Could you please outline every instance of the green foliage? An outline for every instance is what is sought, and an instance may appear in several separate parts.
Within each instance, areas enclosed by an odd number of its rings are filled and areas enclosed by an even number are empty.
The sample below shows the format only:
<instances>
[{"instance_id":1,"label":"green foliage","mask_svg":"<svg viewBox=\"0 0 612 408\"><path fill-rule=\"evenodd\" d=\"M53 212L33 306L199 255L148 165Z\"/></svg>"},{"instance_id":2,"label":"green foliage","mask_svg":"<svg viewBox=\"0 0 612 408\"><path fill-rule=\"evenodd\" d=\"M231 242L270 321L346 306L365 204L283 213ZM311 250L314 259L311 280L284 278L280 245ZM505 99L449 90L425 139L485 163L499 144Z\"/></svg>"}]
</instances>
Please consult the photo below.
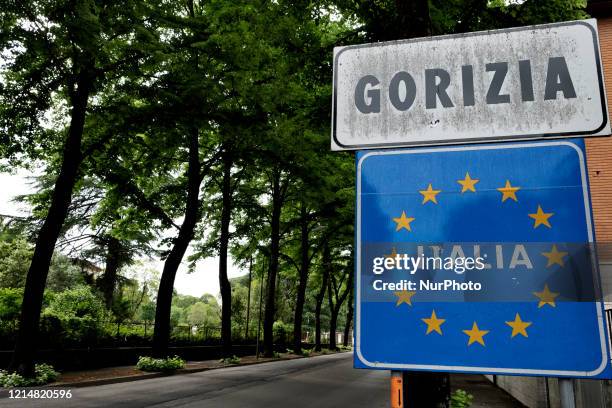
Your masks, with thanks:
<instances>
[{"instance_id":1,"label":"green foliage","mask_svg":"<svg viewBox=\"0 0 612 408\"><path fill-rule=\"evenodd\" d=\"M90 318L96 320L102 320L108 316L101 300L88 286L78 286L78 287L61 292L55 295L53 299L45 311L46 314L55 316L66 319L75 318Z\"/></svg>"},{"instance_id":2,"label":"green foliage","mask_svg":"<svg viewBox=\"0 0 612 408\"><path fill-rule=\"evenodd\" d=\"M241 359L238 357L234 355L230 356L232 357L227 357L220 360L220 363L231 365L241 364L240 363Z\"/></svg>"},{"instance_id":3,"label":"green foliage","mask_svg":"<svg viewBox=\"0 0 612 408\"><path fill-rule=\"evenodd\" d=\"M139 370L151 372L169 372L184 368L185 366L185 361L177 356L172 357L168 357L164 359L158 359L147 356L140 356L138 362L136 366Z\"/></svg>"},{"instance_id":4,"label":"green foliage","mask_svg":"<svg viewBox=\"0 0 612 408\"><path fill-rule=\"evenodd\" d=\"M48 336L50 341L57 341L61 339L76 342L83 341L93 343L103 332L103 324L109 317L102 301L93 292L91 288L85 285L59 293L54 296L49 305L43 312L42 323L43 332Z\"/></svg>"},{"instance_id":5,"label":"green foliage","mask_svg":"<svg viewBox=\"0 0 612 408\"><path fill-rule=\"evenodd\" d=\"M219 327L220 323L220 308L218 302L212 295L206 294L199 298L194 296L175 294L173 298L171 310L171 324L175 327L182 325L188 325L197 326L200 328L204 327L213 328Z\"/></svg>"},{"instance_id":6,"label":"green foliage","mask_svg":"<svg viewBox=\"0 0 612 408\"><path fill-rule=\"evenodd\" d=\"M22 300L23 296L23 290L14 288L4 288L0 290L0 320L11 321L18 318L20 313Z\"/></svg>"},{"instance_id":7,"label":"green foliage","mask_svg":"<svg viewBox=\"0 0 612 408\"><path fill-rule=\"evenodd\" d=\"M140 311L140 320L147 322L152 322L155 318L156 308L154 303L152 302L148 302L141 306Z\"/></svg>"},{"instance_id":8,"label":"green foliage","mask_svg":"<svg viewBox=\"0 0 612 408\"><path fill-rule=\"evenodd\" d=\"M210 327L218 327L220 323L219 309L213 305L198 301L186 309L186 322L191 325L194 325Z\"/></svg>"},{"instance_id":9,"label":"green foliage","mask_svg":"<svg viewBox=\"0 0 612 408\"><path fill-rule=\"evenodd\" d=\"M12 239L6 240L0 239L0 288L23 288L33 251L32 245L27 242L25 238L19 236ZM80 285L84 284L83 277L78 267L73 264L67 256L58 253L54 253L47 280L47 289L54 291L60 291Z\"/></svg>"},{"instance_id":10,"label":"green foliage","mask_svg":"<svg viewBox=\"0 0 612 408\"><path fill-rule=\"evenodd\" d=\"M5 288L22 288L25 283L25 278L29 266L29 262L32 255L32 249L25 239L20 238L10 241L0 241L0 287Z\"/></svg>"},{"instance_id":11,"label":"green foliage","mask_svg":"<svg viewBox=\"0 0 612 408\"><path fill-rule=\"evenodd\" d=\"M234 261L244 267L253 259L250 305L246 278L232 280L231 322L234 335L257 327L261 294L265 289L264 277L271 265L271 240L281 244L274 314L273 336L276 343L286 343L292 335L297 284L304 259L309 271L304 308L302 330L314 332L316 295L322 287L324 296L330 295L323 282L322 244L331 247L332 288L336 296L350 286L345 278L350 269L354 206L354 156L350 153L329 152L332 47L340 45L585 18L585 0L513 1L434 0L423 2L337 0L296 5L286 1L252 2L246 0L201 2L163 2L155 0L120 2L83 1L76 6L65 0L47 2L33 0L22 5L8 1L0 12L4 24L0 39L0 52L4 59L0 78L0 156L31 165L39 158L45 167L38 192L30 199L37 222L46 217L60 163L69 119L80 76L92 76L83 136L83 158L63 234L83 230L96 231L86 258L106 263L110 239L121 243L117 265L124 266L154 245L164 259L177 233L174 221L185 215L187 135L195 134L200 146L202 212L207 220L199 224L192 263L221 251L223 194L228 192L232 228L226 235ZM101 323L111 317L72 260L58 252L54 255L46 285L50 296L42 318L44 339L88 344L114 336L146 342L142 328L105 326ZM19 313L21 293L33 250L29 236L1 233L0 238L0 320L15 320ZM142 279L141 266L123 270L109 290L114 296L110 307L116 320L154 321L159 278L154 272ZM213 295L198 297L174 294L171 307L172 339L183 341L219 335L207 330L220 326L220 305ZM333 307L325 302L319 316L324 330L329 326ZM279 236L272 237L272 215L278 216ZM229 192L223 190L223 175L229 173ZM344 311L339 311L339 330L346 319ZM274 194L282 208L274 213Z\"/></svg>"},{"instance_id":12,"label":"green foliage","mask_svg":"<svg viewBox=\"0 0 612 408\"><path fill-rule=\"evenodd\" d=\"M16 373L9 373L3 370L0 370L0 387L10 388L11 387L16 387L39 386L55 381L59 375L50 364L35 364L35 378L26 378Z\"/></svg>"},{"instance_id":13,"label":"green foliage","mask_svg":"<svg viewBox=\"0 0 612 408\"><path fill-rule=\"evenodd\" d=\"M81 285L85 285L83 275L78 267L66 256L56 252L53 257L50 267L46 288L51 291L58 292L68 289L74 288Z\"/></svg>"},{"instance_id":14,"label":"green foliage","mask_svg":"<svg viewBox=\"0 0 612 408\"><path fill-rule=\"evenodd\" d=\"M292 326L281 321L275 321L273 325L273 333L275 341L281 343L287 341L288 334L292 332Z\"/></svg>"},{"instance_id":15,"label":"green foliage","mask_svg":"<svg viewBox=\"0 0 612 408\"><path fill-rule=\"evenodd\" d=\"M467 408L471 406L473 398L474 396L461 389L457 389L451 396L451 408Z\"/></svg>"},{"instance_id":16,"label":"green foliage","mask_svg":"<svg viewBox=\"0 0 612 408\"><path fill-rule=\"evenodd\" d=\"M535 0L517 1L494 0L475 2L471 0L454 0L419 2L397 2L393 0L381 0L374 2L356 2L348 0L336 0L335 2L346 17L353 19L354 35L344 36L355 42L386 41L430 35L448 34L562 21L587 18L586 7L586 0L555 0L539 1Z\"/></svg>"},{"instance_id":17,"label":"green foliage","mask_svg":"<svg viewBox=\"0 0 612 408\"><path fill-rule=\"evenodd\" d=\"M185 311L183 308L176 306L172 306L171 309L171 325L175 327L177 326L181 323L185 321Z\"/></svg>"}]
</instances>

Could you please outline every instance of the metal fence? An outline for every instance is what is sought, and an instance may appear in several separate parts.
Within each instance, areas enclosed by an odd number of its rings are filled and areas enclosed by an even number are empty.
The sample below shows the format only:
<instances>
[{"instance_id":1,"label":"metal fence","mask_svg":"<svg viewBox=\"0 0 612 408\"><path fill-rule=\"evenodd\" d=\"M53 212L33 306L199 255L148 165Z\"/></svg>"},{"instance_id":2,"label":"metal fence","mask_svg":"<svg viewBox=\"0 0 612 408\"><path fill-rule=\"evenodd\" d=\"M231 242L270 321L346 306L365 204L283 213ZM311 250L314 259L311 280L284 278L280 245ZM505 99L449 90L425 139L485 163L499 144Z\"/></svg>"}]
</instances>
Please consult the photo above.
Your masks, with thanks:
<instances>
[{"instance_id":1,"label":"metal fence","mask_svg":"<svg viewBox=\"0 0 612 408\"><path fill-rule=\"evenodd\" d=\"M149 337L153 335L154 325L154 321L106 321L99 324L104 328L105 332L114 335L114 337L119 338L131 335L145 337ZM210 326L183 324L180 324L171 326L171 337L189 340L194 339L206 340L213 339L220 339L221 335L221 328L216 326Z\"/></svg>"},{"instance_id":2,"label":"metal fence","mask_svg":"<svg viewBox=\"0 0 612 408\"><path fill-rule=\"evenodd\" d=\"M71 337L70 344L84 342L102 343L117 346L142 345L149 344L152 338L154 330L154 321L112 320L99 321L94 324L96 337L89 336L80 340ZM171 341L181 344L215 343L221 341L221 327L189 324L171 325ZM0 349L6 349L11 348L15 341L18 328L18 320L0 320ZM256 325L249 327L248 334L245 327L233 327L232 336L233 341L240 343L256 343L258 333L262 342L263 336L263 328L258 329ZM45 335L54 337L42 340L46 343L56 343L61 344L64 330L71 330L66 327L55 327L55 331L49 332L47 328L41 325L41 340ZM278 344L290 346L292 342L293 333L287 326L279 330L275 328L274 335L274 341ZM306 343L314 343L314 328L304 327L302 341ZM330 331L322 331L321 336L322 343L328 343L330 339ZM336 333L337 344L343 344L343 330ZM347 343L352 344L352 332Z\"/></svg>"},{"instance_id":3,"label":"metal fence","mask_svg":"<svg viewBox=\"0 0 612 408\"><path fill-rule=\"evenodd\" d=\"M119 342L140 338L146 342L152 338L154 329L154 321L149 321L110 320L106 321L97 321L93 325L102 337L115 340ZM197 341L218 340L221 336L221 328L214 326L193 325L185 324L171 325L171 338L178 340L191 341ZM0 320L0 343L11 343L16 337L19 325L18 320ZM69 330L68 327L56 327L52 335L60 335L65 330ZM41 336L49 335L48 329L41 321ZM249 331L249 337L255 338L256 332ZM237 338L244 338L244 330L241 330L242 337L238 336L238 330L236 333Z\"/></svg>"}]
</instances>

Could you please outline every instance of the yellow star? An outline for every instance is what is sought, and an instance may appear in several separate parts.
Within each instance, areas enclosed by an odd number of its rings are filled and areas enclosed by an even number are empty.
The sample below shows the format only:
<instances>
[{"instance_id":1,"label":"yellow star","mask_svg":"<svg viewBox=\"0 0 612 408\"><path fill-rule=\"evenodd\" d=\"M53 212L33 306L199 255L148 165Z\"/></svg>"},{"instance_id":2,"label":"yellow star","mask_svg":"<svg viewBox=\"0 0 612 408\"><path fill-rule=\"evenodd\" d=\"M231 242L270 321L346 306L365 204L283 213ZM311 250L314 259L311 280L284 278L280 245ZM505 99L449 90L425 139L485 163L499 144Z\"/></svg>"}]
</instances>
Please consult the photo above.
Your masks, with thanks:
<instances>
[{"instance_id":1,"label":"yellow star","mask_svg":"<svg viewBox=\"0 0 612 408\"><path fill-rule=\"evenodd\" d=\"M516 192L521 188L519 187L515 187L511 186L510 181L506 179L506 183L504 187L498 188L496 189L499 191L503 194L502 197L502 202L504 202L509 198L517 202L518 202L518 200L516 196Z\"/></svg>"},{"instance_id":2,"label":"yellow star","mask_svg":"<svg viewBox=\"0 0 612 408\"><path fill-rule=\"evenodd\" d=\"M393 218L393 221L397 224L396 227L396 231L400 231L403 227L404 228L409 231L411 231L410 223L416 219L412 217L407 217L404 211L402 211L401 217Z\"/></svg>"},{"instance_id":3,"label":"yellow star","mask_svg":"<svg viewBox=\"0 0 612 408\"><path fill-rule=\"evenodd\" d=\"M477 179L472 179L469 174L469 173L466 172L465 178L462 180L457 180L458 183L462 185L462 189L461 193L463 193L469 190L470 191L475 192L475 184L479 182L479 180Z\"/></svg>"},{"instance_id":4,"label":"yellow star","mask_svg":"<svg viewBox=\"0 0 612 408\"><path fill-rule=\"evenodd\" d=\"M514 321L506 321L505 323L512 328L512 332L511 337L512 338L519 334L523 335L524 337L528 337L527 333L526 328L532 325L532 322L525 322L521 320L520 316L517 312Z\"/></svg>"},{"instance_id":5,"label":"yellow star","mask_svg":"<svg viewBox=\"0 0 612 408\"><path fill-rule=\"evenodd\" d=\"M436 310L432 310L432 313L430 318L422 318L421 320L427 324L427 328L426 335L430 334L433 330L441 335L442 335L441 326L445 321L445 319L441 319L437 318L435 311Z\"/></svg>"},{"instance_id":6,"label":"yellow star","mask_svg":"<svg viewBox=\"0 0 612 408\"><path fill-rule=\"evenodd\" d=\"M540 205L538 205L537 213L529 214L527 215L535 220L534 227L535 228L539 227L538 226L543 224L549 228L551 228L551 225L548 220L550 217L554 215L554 213L544 213Z\"/></svg>"},{"instance_id":7,"label":"yellow star","mask_svg":"<svg viewBox=\"0 0 612 408\"><path fill-rule=\"evenodd\" d=\"M403 290L405 291L398 291L394 292L394 295L398 297L396 304L397 307L403 303L407 303L410 306L412 306L412 302L411 298L417 293L414 291L409 291Z\"/></svg>"},{"instance_id":8,"label":"yellow star","mask_svg":"<svg viewBox=\"0 0 612 408\"><path fill-rule=\"evenodd\" d=\"M437 202L436 195L440 193L442 191L440 190L433 190L432 185L430 182L427 189L419 191L423 196L423 199L422 204L424 204L428 202L428 201L432 201L433 203L438 204Z\"/></svg>"},{"instance_id":9,"label":"yellow star","mask_svg":"<svg viewBox=\"0 0 612 408\"><path fill-rule=\"evenodd\" d=\"M559 296L559 293L553 292L551 292L547 284L545 284L543 291L539 292L533 292L534 295L540 299L539 303L538 304L538 308L540 308L547 304L553 307L556 307L555 300L556 297Z\"/></svg>"},{"instance_id":10,"label":"yellow star","mask_svg":"<svg viewBox=\"0 0 612 408\"><path fill-rule=\"evenodd\" d=\"M547 268L554 264L560 265L562 268L564 265L563 257L567 256L569 252L562 251L558 251L556 245L553 245L553 246L550 252L542 252L542 255L546 257L548 261L546 266Z\"/></svg>"},{"instance_id":11,"label":"yellow star","mask_svg":"<svg viewBox=\"0 0 612 408\"><path fill-rule=\"evenodd\" d=\"M464 333L469 336L468 345L469 347L472 343L476 342L479 343L484 346L485 346L483 336L490 332L487 330L480 330L478 327L476 322L474 321L473 325L471 330L463 330Z\"/></svg>"}]
</instances>

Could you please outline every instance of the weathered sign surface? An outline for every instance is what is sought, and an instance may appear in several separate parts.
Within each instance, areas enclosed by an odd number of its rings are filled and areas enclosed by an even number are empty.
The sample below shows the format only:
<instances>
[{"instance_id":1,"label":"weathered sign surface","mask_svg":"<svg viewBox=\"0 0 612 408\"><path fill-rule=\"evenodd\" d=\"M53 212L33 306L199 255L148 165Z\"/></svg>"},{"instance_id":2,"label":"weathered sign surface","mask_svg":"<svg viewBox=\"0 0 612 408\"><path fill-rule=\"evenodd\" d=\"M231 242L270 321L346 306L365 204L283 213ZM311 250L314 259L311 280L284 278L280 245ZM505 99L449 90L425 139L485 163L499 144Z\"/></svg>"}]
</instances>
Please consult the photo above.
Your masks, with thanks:
<instances>
[{"instance_id":1,"label":"weathered sign surface","mask_svg":"<svg viewBox=\"0 0 612 408\"><path fill-rule=\"evenodd\" d=\"M334 54L334 79L332 149L337 150L442 144L491 140L526 139L580 135L609 135L610 131L599 50L596 20L587 20L493 31L335 48Z\"/></svg>"}]
</instances>

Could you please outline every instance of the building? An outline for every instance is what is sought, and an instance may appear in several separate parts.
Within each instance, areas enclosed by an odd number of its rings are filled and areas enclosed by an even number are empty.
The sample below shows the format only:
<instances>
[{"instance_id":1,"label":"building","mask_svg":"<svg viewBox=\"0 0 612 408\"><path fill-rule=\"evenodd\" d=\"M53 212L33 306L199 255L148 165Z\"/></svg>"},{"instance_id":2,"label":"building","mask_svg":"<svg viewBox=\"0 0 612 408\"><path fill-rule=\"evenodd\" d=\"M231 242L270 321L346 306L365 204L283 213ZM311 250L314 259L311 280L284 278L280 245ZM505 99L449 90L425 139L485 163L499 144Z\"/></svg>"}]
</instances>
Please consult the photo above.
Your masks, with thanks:
<instances>
[{"instance_id":1,"label":"building","mask_svg":"<svg viewBox=\"0 0 612 408\"><path fill-rule=\"evenodd\" d=\"M587 162L591 192L592 207L601 273L604 298L607 310L608 328L612 329L612 137L586 138ZM557 378L530 377L486 376L492 381L530 408L556 408L560 406ZM591 16L597 18L600 41L600 46L608 104L609 114L612 118L612 0L590 0L587 9ZM612 407L612 381L578 380L574 382L577 408L597 408Z\"/></svg>"}]
</instances>

